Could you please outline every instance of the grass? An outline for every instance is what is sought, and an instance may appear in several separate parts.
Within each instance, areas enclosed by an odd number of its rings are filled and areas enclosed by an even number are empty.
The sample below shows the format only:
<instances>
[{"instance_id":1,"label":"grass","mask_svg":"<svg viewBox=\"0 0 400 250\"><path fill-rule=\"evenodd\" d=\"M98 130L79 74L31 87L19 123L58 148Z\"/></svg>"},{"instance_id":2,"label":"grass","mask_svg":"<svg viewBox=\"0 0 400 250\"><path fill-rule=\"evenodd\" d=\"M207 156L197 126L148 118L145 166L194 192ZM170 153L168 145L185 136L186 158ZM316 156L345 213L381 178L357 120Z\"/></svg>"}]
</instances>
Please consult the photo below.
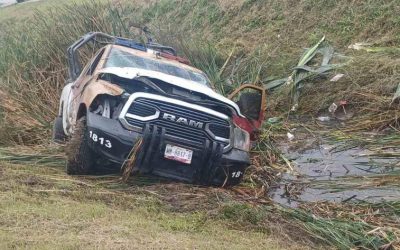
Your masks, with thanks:
<instances>
[{"instance_id":1,"label":"grass","mask_svg":"<svg viewBox=\"0 0 400 250\"><path fill-rule=\"evenodd\" d=\"M363 202L344 204L339 204L324 202L309 204L304 204L302 207L305 212L298 210L289 212L293 217L307 222L307 229L316 234L316 237L322 237L326 241L333 242L342 249L348 249L353 245L366 246L371 249L376 249L384 245L396 248L399 243L399 228L397 227L399 211L400 213L398 200L393 202L389 202L374 204ZM353 223L348 223L348 221L353 221ZM333 218L328 220L327 218Z\"/></svg>"},{"instance_id":2,"label":"grass","mask_svg":"<svg viewBox=\"0 0 400 250\"><path fill-rule=\"evenodd\" d=\"M59 242L75 242L70 247L78 246L91 247L115 247L128 248L151 242L150 248L180 243L181 247L220 248L245 248L256 242L263 248L280 249L290 246L295 249L306 248L305 244L311 247L323 247L322 243L342 249L358 247L376 249L384 245L398 246L400 234L398 226L399 202L357 203L338 204L327 202L305 203L298 209L285 208L264 200L262 196L255 199L251 198L253 194L247 191L246 185L232 189L203 188L144 177L137 177L124 184L118 175L105 175L82 177L66 176L63 170L64 162L58 153L60 149L50 150L46 147L40 147L35 149L18 147L19 154L12 148L2 149L0 157L0 189L4 197L0 203L5 234L0 236L5 239L2 243L6 247L22 245L37 248L47 248L60 247ZM31 233L32 225L40 225L40 235ZM28 235L22 241L15 236L16 232ZM283 243L283 238L290 242Z\"/></svg>"},{"instance_id":3,"label":"grass","mask_svg":"<svg viewBox=\"0 0 400 250\"><path fill-rule=\"evenodd\" d=\"M374 1L357 6L348 5L346 10L338 3L327 5L318 3L313 5L305 0L298 4L299 13L292 13L289 18L285 12L292 11L286 2L279 4L262 4L257 1L234 5L227 9L222 3L210 1L184 1L179 8L174 8L174 1L160 1L153 3L135 5L127 3L111 4L105 1L77 2L67 5L58 2L57 15L50 9L44 10L48 2L38 2L38 8L43 10L31 15L32 22L26 23L5 24L0 27L2 49L0 55L1 89L3 122L0 134L2 143L21 143L30 144L41 143L50 132L51 123L58 105L57 98L66 79L66 71L65 48L81 35L89 31L98 30L121 36L137 37L128 24L132 23L150 26L159 41L175 46L197 66L202 69L209 75L215 86L221 93L227 94L242 83L255 83L261 85L273 76L280 77L289 75L302 53L302 48L314 44L325 34L326 40L343 52L350 43L344 38L350 35L355 42L364 38L361 33L354 34L355 30L379 34L374 42L386 46L395 47L398 42L394 30L398 25L397 14L385 21L389 24L383 31L379 20L366 20L365 12L374 15L396 9L395 3L391 1L383 5ZM342 81L336 82L325 80L318 80L317 84L305 84L301 92L298 113L317 116L335 102L346 100L357 115L347 123L347 131L378 129L382 129L388 126L397 126L398 102L392 103L392 98L400 80L397 73L399 65L395 51L372 53L364 52L347 52L352 59L350 64L336 71L346 74ZM282 115L290 109L291 100L288 91L278 91L269 95L268 110L270 116ZM339 30L330 27L337 27L330 17L342 11L356 28ZM286 27L295 27L298 20L303 20L305 27L314 25L317 19L319 35L316 30L299 29L293 33L285 32ZM261 28L253 27L248 30L241 27L250 16L266 20ZM316 13L318 7L329 11L326 17ZM274 20L286 20L284 27ZM378 40L385 31L385 41ZM272 11L265 11L266 6L270 6ZM47 35L50 31L53 35L50 40ZM363 26L365 21L369 21L368 27ZM29 100L40 100L34 104ZM15 117L26 117L25 121ZM297 39L289 39L289 34ZM142 14L132 16L133 12ZM17 128L17 134L11 128ZM10 10L19 6L11 6ZM370 40L376 36L370 35ZM249 37L254 38L250 43Z\"/></svg>"},{"instance_id":4,"label":"grass","mask_svg":"<svg viewBox=\"0 0 400 250\"><path fill-rule=\"evenodd\" d=\"M49 8L54 7L61 3L65 3L68 1L64 0L58 0L54 1L48 0L43 0L39 2L26 2L21 4L17 4L9 6L2 8L0 8L0 23L7 22L13 22L18 21L25 20L30 17L32 17L37 10L44 10Z\"/></svg>"},{"instance_id":5,"label":"grass","mask_svg":"<svg viewBox=\"0 0 400 250\"><path fill-rule=\"evenodd\" d=\"M238 219L245 210L233 200L226 204L210 202L206 205L208 209L199 209L194 200L185 199L195 207L187 210L180 208L179 200L166 202L163 190L169 187L182 189L177 195L183 194L182 190L189 191L192 187L185 185L154 184L142 187L135 184L122 184L118 176L69 177L65 176L62 165L56 162L45 165L37 164L30 158L24 162L32 164L13 164L0 161L0 188L1 192L0 207L0 248L11 248L50 249L93 248L108 249L112 248L129 249L142 247L151 248L175 248L179 249L196 248L219 249L243 249L247 248L272 249L305 249L301 244L286 243L271 232L264 232L248 226L258 222L256 217L261 215L247 207L248 213L242 220ZM206 191L200 188L192 193L194 199L205 195ZM221 206L223 206L221 216L215 216ZM236 223L241 227L232 227L230 223ZM222 190L216 194L222 195L227 191Z\"/></svg>"},{"instance_id":6,"label":"grass","mask_svg":"<svg viewBox=\"0 0 400 250\"><path fill-rule=\"evenodd\" d=\"M398 226L380 214L398 221L398 204L386 202L340 206L328 203L306 204L300 209L285 209L272 204L267 195L273 183L285 172L291 171L291 163L276 147L276 142L286 140L286 133L303 127L313 136L323 135L348 146L363 146L382 156L396 158L398 154L383 155L385 147L398 148L399 136L399 103L391 101L400 81L398 55L400 22L397 1L378 1L350 2L341 0L328 2L307 0L293 1L189 1L151 1L147 3L92 1L80 1L73 3L59 0L56 11L48 7L54 2L45 1L14 6L0 10L0 145L18 145L18 152L8 149L0 150L0 187L3 192L0 205L2 209L0 239L4 247L67 248L85 247L92 248L132 248L146 243L151 248L179 245L183 248L243 248L254 247L285 248L290 244L279 239L287 238L318 247L315 242L342 249L357 248L378 248L384 245L398 246ZM121 184L116 176L67 178L62 170L63 156L56 150L24 148L20 145L43 145L47 148L52 123L58 104L58 97L66 78L65 50L76 38L89 31L101 31L121 36L137 37L129 23L149 26L158 40L176 47L197 66L209 75L216 89L225 95L243 83L265 84L270 78L281 78L290 74L305 48L317 43L324 35L337 51L350 57L350 63L334 72L346 74L338 83L329 81L331 75L309 80L302 89L297 112L291 113L290 89L284 88L268 93L268 117L279 117L280 122L264 125L260 139L253 152L253 163L242 186L230 190L208 189L145 179L135 179L135 183ZM391 176L381 175L357 179L347 178L334 183L315 183L324 187L329 185L353 188L364 185L380 185L389 179L388 186L398 183L398 172L393 172ZM348 102L348 109L354 116L333 126L327 126L315 120L316 116L325 115L330 104L343 100ZM373 52L348 50L348 45L362 41L372 42L378 47L391 48ZM385 136L368 137L371 131ZM300 243L292 248L304 248Z\"/></svg>"},{"instance_id":7,"label":"grass","mask_svg":"<svg viewBox=\"0 0 400 250\"><path fill-rule=\"evenodd\" d=\"M37 11L46 11L53 8L56 8L62 4L70 3L72 1L64 0L42 0L38 1L29 2L29 1L23 3L11 5L0 9L0 27L4 23L8 22L13 23L25 22L29 22L29 19L32 18ZM80 3L86 0L74 0L74 2ZM106 2L106 0L96 0L99 1Z\"/></svg>"},{"instance_id":8,"label":"grass","mask_svg":"<svg viewBox=\"0 0 400 250\"><path fill-rule=\"evenodd\" d=\"M287 214L295 220L300 222L307 232L314 235L317 238L329 244L335 245L339 249L350 249L356 247L371 249L378 249L382 247L392 247L392 244L398 244L398 229L390 229L375 227L363 221L353 221L349 224L350 219L343 220L333 219L319 218L312 214L310 216L309 212L305 212L301 210L292 210Z\"/></svg>"}]
</instances>

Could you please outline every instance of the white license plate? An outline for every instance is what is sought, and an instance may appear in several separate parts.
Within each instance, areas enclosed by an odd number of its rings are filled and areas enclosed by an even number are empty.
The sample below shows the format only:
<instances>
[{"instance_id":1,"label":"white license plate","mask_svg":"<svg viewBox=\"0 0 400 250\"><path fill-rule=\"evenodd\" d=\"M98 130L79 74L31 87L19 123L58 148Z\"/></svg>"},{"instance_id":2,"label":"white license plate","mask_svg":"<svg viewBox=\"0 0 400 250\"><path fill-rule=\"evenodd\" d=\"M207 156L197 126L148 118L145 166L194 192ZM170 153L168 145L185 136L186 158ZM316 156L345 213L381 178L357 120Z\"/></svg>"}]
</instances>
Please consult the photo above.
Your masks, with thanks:
<instances>
[{"instance_id":1,"label":"white license plate","mask_svg":"<svg viewBox=\"0 0 400 250\"><path fill-rule=\"evenodd\" d=\"M191 150L180 147L167 144L166 147L164 155L165 158L188 164L191 164L192 157L193 155L193 151Z\"/></svg>"}]
</instances>

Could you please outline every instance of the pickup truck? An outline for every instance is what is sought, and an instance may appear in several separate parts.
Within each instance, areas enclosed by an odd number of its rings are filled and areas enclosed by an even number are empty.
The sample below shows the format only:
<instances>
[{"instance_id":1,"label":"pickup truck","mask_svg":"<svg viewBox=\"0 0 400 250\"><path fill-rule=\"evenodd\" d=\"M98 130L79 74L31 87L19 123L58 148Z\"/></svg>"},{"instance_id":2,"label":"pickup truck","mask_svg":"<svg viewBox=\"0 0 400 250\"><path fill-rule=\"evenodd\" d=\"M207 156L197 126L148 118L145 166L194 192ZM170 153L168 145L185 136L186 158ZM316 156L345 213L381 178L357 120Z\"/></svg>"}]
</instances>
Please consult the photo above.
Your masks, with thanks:
<instances>
[{"instance_id":1,"label":"pickup truck","mask_svg":"<svg viewBox=\"0 0 400 250\"><path fill-rule=\"evenodd\" d=\"M250 162L251 139L255 138L264 118L265 96L263 89L253 85L244 85L227 98L215 92L206 74L190 65L188 59L177 56L176 49L150 41L143 43L98 32L91 32L82 37L68 48L69 78L61 94L59 111L54 123L53 140L65 144L67 158L66 171L72 175L82 175L89 174L99 166L107 162L118 168L129 162L135 149L135 156L132 162L132 174L151 174L189 183L204 185L228 186L239 184ZM88 62L83 68L81 56L85 47L99 42L102 46Z\"/></svg>"}]
</instances>

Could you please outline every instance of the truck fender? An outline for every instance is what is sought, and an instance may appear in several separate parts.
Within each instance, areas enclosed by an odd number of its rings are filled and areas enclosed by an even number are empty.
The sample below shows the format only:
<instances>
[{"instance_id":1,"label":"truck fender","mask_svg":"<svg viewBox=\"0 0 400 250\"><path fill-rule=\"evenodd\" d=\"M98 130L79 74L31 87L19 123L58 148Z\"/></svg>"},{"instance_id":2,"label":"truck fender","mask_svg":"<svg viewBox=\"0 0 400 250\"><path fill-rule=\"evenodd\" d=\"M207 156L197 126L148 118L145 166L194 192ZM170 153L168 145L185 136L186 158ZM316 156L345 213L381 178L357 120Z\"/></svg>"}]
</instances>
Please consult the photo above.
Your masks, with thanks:
<instances>
[{"instance_id":1,"label":"truck fender","mask_svg":"<svg viewBox=\"0 0 400 250\"><path fill-rule=\"evenodd\" d=\"M120 86L113 84L103 80L98 80L90 84L88 84L84 91L81 99L83 104L84 103L86 107L90 107L90 106L94 100L98 95L107 94L112 96L116 96L121 95L124 91Z\"/></svg>"},{"instance_id":2,"label":"truck fender","mask_svg":"<svg viewBox=\"0 0 400 250\"><path fill-rule=\"evenodd\" d=\"M69 136L70 121L69 116L69 112L72 94L72 87L73 83L69 83L63 88L60 100L58 116L62 116L64 133Z\"/></svg>"}]
</instances>

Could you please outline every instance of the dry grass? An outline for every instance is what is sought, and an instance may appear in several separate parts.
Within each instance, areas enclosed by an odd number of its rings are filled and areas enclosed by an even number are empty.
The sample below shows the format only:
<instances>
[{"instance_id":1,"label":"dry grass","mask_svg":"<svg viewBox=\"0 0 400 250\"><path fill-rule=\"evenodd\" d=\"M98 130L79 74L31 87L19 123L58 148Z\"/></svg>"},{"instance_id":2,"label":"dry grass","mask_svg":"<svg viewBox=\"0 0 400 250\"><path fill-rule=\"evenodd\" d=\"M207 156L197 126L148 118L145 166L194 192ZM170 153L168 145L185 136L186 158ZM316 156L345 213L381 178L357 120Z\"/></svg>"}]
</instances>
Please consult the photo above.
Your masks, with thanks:
<instances>
[{"instance_id":1,"label":"dry grass","mask_svg":"<svg viewBox=\"0 0 400 250\"><path fill-rule=\"evenodd\" d=\"M400 210L399 209L399 201L394 202L390 202L379 204L360 203L354 204L340 204L327 202L323 202L307 204L303 204L301 208L316 217L323 218L335 218L336 220L351 221L355 223L360 223L371 226L369 231L365 232L365 235L372 238L377 237L386 239L387 243L380 248L393 249L400 249L400 230L398 226L400 222L399 217Z\"/></svg>"},{"instance_id":2,"label":"dry grass","mask_svg":"<svg viewBox=\"0 0 400 250\"><path fill-rule=\"evenodd\" d=\"M48 140L52 120L57 109L58 95L66 79L65 48L79 36L89 31L98 30L121 36L134 37L134 33L128 26L129 22L149 25L159 40L175 45L199 67L209 74L219 90L226 94L234 87L245 82L264 83L269 76L285 76L296 63L304 47L308 47L325 35L335 48L353 58L351 64L341 70L346 76L335 84L325 79L314 81L303 90L300 102L299 115L307 115L308 122L325 111L333 101L347 100L356 115L344 123L345 131L337 134L318 123L291 122L287 120L290 103L286 90L268 94L268 117L279 116L284 122L266 127L254 154L252 166L242 187L231 190L207 189L172 183L155 183L146 179L135 179L135 183L121 184L117 177L92 177L75 179L64 175L58 162L54 167L35 153L29 155L28 159L39 157L40 164L31 166L20 157L15 165L3 164L0 169L0 188L6 195L0 203L5 217L0 237L5 246L47 248L62 247L71 248L83 246L90 248L116 246L123 248L135 247L139 243L147 243L150 247L177 246L192 248L196 245L206 248L233 247L241 248L258 246L287 247L280 241L273 241L263 232L271 230L281 237L301 235L299 240L319 239L328 244L346 249L352 247L377 247L395 240L398 234L391 234L389 239L380 230L367 234L374 227L389 222L379 217L359 221L357 217L351 215L356 208L339 207L336 214L332 205L309 208L310 213L300 210L290 210L283 219L281 211L272 209L265 195L278 175L291 167L289 161L276 150L273 141L285 138L289 129L301 126L318 135L318 130L327 130L332 137L348 142L367 143L361 135L349 135L348 131L393 128L398 129L399 106L395 103L390 105L392 95L399 81L399 61L395 52L370 54L365 52L354 53L346 49L349 44L365 40L392 47L399 46L399 6L397 1L330 1L262 1L256 0L238 1L233 4L223 1L170 1L162 0L140 7L132 3L110 4L97 2L60 6L56 11L38 12L31 23L0 26L0 117L0 144L38 144ZM374 215L376 208L363 208L358 211ZM398 146L398 140L392 139L380 143ZM60 239L63 245L49 239ZM310 212L322 215L314 218Z\"/></svg>"},{"instance_id":3,"label":"dry grass","mask_svg":"<svg viewBox=\"0 0 400 250\"><path fill-rule=\"evenodd\" d=\"M174 249L201 248L214 249L307 249L307 247L283 239L281 227L276 226L277 230L273 233L260 230L251 221L263 220L264 215L243 205L235 205L236 194L222 189L199 188L188 185L151 182L145 178L140 183L140 178L128 184L121 183L119 176L70 177L65 175L62 167L56 161L52 164L12 164L0 161L0 248L59 249L84 248L115 249L159 248ZM46 155L27 148L24 155ZM242 217L244 211L248 211L250 217Z\"/></svg>"}]
</instances>

